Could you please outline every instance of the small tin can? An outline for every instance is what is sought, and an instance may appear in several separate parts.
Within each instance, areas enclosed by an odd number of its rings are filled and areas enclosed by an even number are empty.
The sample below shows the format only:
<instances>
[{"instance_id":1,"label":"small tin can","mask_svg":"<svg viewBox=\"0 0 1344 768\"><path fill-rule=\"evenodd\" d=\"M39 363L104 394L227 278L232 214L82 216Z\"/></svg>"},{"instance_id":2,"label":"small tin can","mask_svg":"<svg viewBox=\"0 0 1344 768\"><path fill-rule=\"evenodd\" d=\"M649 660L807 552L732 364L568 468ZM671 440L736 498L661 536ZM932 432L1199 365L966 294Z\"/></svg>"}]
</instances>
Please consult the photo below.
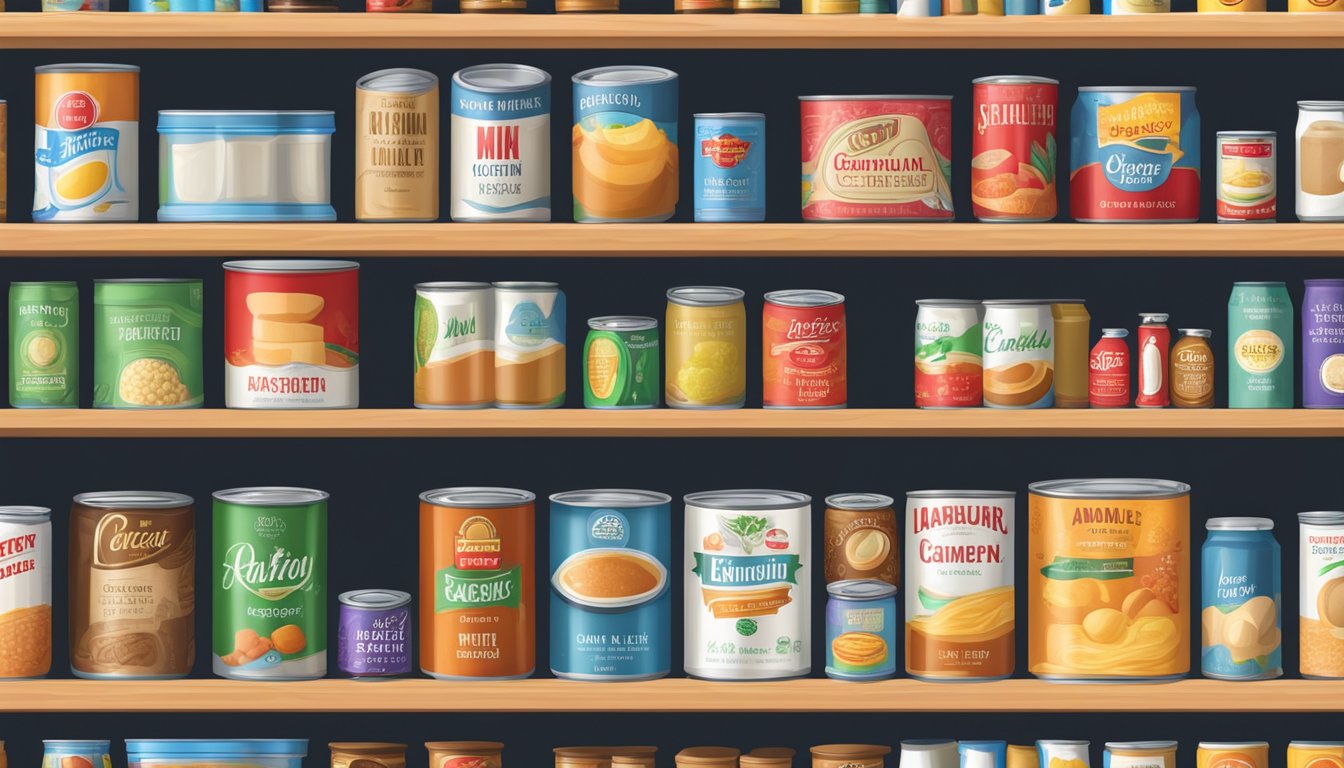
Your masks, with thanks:
<instances>
[{"instance_id":1,"label":"small tin can","mask_svg":"<svg viewBox=\"0 0 1344 768\"><path fill-rule=\"evenodd\" d=\"M1276 133L1272 131L1223 131L1217 133L1216 140L1218 162L1216 184L1217 221L1222 222L1273 222L1277 216L1276 189L1277 162ZM1223 0L1210 0L1220 4Z\"/></svg>"},{"instance_id":2,"label":"small tin can","mask_svg":"<svg viewBox=\"0 0 1344 768\"><path fill-rule=\"evenodd\" d=\"M1294 348L1294 313L1291 299L1283 282L1236 282L1233 287L1228 306L1228 408L1292 408L1294 403L1294 378L1296 367Z\"/></svg>"},{"instance_id":3,"label":"small tin can","mask_svg":"<svg viewBox=\"0 0 1344 768\"><path fill-rule=\"evenodd\" d=\"M983 343L983 389L985 405L992 408L1048 408L1055 404L1055 328L1051 303L1039 300L992 300L984 302Z\"/></svg>"},{"instance_id":4,"label":"small tin can","mask_svg":"<svg viewBox=\"0 0 1344 768\"><path fill-rule=\"evenodd\" d=\"M1332 768L1336 766L1344 765L1344 742L1336 741L1290 741L1286 752L1287 762L1287 768Z\"/></svg>"},{"instance_id":5,"label":"small tin can","mask_svg":"<svg viewBox=\"0 0 1344 768\"><path fill-rule=\"evenodd\" d=\"M1003 741L977 741L959 740L958 744L959 762L960 768L1005 768L1007 753L1007 744Z\"/></svg>"},{"instance_id":6,"label":"small tin can","mask_svg":"<svg viewBox=\"0 0 1344 768\"><path fill-rule=\"evenodd\" d=\"M454 73L451 89L451 187L450 215L454 221L481 222L549 221L551 217L551 116L551 75L540 69L522 64L486 64L466 68Z\"/></svg>"},{"instance_id":7,"label":"small tin can","mask_svg":"<svg viewBox=\"0 0 1344 768\"><path fill-rule=\"evenodd\" d=\"M9 287L9 352L10 358L9 403L15 408L73 408L78 406L79 386L79 305L77 284L72 281L14 282Z\"/></svg>"},{"instance_id":8,"label":"small tin can","mask_svg":"<svg viewBox=\"0 0 1344 768\"><path fill-rule=\"evenodd\" d=\"M679 196L678 109L678 73L663 68L643 66L613 66L586 70L573 76L573 111L572 174L574 217L576 222L663 222L674 215Z\"/></svg>"},{"instance_id":9,"label":"small tin can","mask_svg":"<svg viewBox=\"0 0 1344 768\"><path fill-rule=\"evenodd\" d=\"M438 76L423 70L401 68L380 70L364 76L356 82L355 185L355 217L361 221L436 221L439 216L439 153L440 121ZM368 0L369 11L429 11L429 0L410 0L400 7L374 8L381 0Z\"/></svg>"},{"instance_id":10,"label":"small tin can","mask_svg":"<svg viewBox=\"0 0 1344 768\"><path fill-rule=\"evenodd\" d=\"M331 768L406 768L406 743L358 742L333 742L328 744L331 754Z\"/></svg>"},{"instance_id":11,"label":"small tin can","mask_svg":"<svg viewBox=\"0 0 1344 768\"><path fill-rule=\"evenodd\" d=\"M765 220L766 170L766 130L764 114L748 112L730 113L697 113L694 117L694 220L700 222L759 222Z\"/></svg>"},{"instance_id":12,"label":"small tin can","mask_svg":"<svg viewBox=\"0 0 1344 768\"><path fill-rule=\"evenodd\" d=\"M139 188L139 91L140 67L116 64L57 64L35 68L35 181L32 218L36 222L79 222L94 221L135 222L138 218ZM107 10L107 0L88 0L102 6L99 10ZM69 0L77 11L85 0Z\"/></svg>"},{"instance_id":13,"label":"small tin can","mask_svg":"<svg viewBox=\"0 0 1344 768\"><path fill-rule=\"evenodd\" d=\"M110 740L43 740L43 749L42 768L72 768L76 765L80 768L113 768L109 752Z\"/></svg>"},{"instance_id":14,"label":"small tin can","mask_svg":"<svg viewBox=\"0 0 1344 768\"><path fill-rule=\"evenodd\" d=\"M1287 10L1291 13L1334 12L1344 12L1344 0L1289 0Z\"/></svg>"},{"instance_id":15,"label":"small tin can","mask_svg":"<svg viewBox=\"0 0 1344 768\"><path fill-rule=\"evenodd\" d=\"M765 293L762 322L763 345L763 407L767 409L832 409L845 407L847 403L847 333L844 296L834 292L818 290L784 290Z\"/></svg>"},{"instance_id":16,"label":"small tin can","mask_svg":"<svg viewBox=\"0 0 1344 768\"><path fill-rule=\"evenodd\" d=\"M1170 330L1166 324L1169 318L1167 313L1140 313L1140 324L1138 328L1137 376L1138 386L1135 401L1136 407L1167 407L1170 403L1169 358L1171 344Z\"/></svg>"},{"instance_id":17,"label":"small tin can","mask_svg":"<svg viewBox=\"0 0 1344 768\"><path fill-rule=\"evenodd\" d=\"M1197 768L1269 768L1269 744L1263 741L1254 742L1198 742L1196 761Z\"/></svg>"},{"instance_id":18,"label":"small tin can","mask_svg":"<svg viewBox=\"0 0 1344 768\"><path fill-rule=\"evenodd\" d=\"M52 590L52 530L50 508L31 506L0 506L0 541L4 542L4 556L0 563L5 577L0 580L0 679L40 678L50 673L53 641Z\"/></svg>"},{"instance_id":19,"label":"small tin can","mask_svg":"<svg viewBox=\"0 0 1344 768\"><path fill-rule=\"evenodd\" d=\"M1209 343L1212 333L1211 329L1179 328L1180 336L1170 352L1169 383L1171 404L1179 408L1212 408L1214 401L1215 377L1215 364L1212 349Z\"/></svg>"},{"instance_id":20,"label":"small tin can","mask_svg":"<svg viewBox=\"0 0 1344 768\"><path fill-rule=\"evenodd\" d=\"M746 354L744 292L740 289L718 286L684 286L668 289L665 327L667 336L665 380L665 397L668 407L694 409L725 409L742 407L745 401L746 377Z\"/></svg>"},{"instance_id":21,"label":"small tin can","mask_svg":"<svg viewBox=\"0 0 1344 768\"><path fill-rule=\"evenodd\" d=\"M921 299L916 302L914 374L914 399L916 408L941 408L978 407L983 404L983 307L980 301L954 299Z\"/></svg>"},{"instance_id":22,"label":"small tin can","mask_svg":"<svg viewBox=\"0 0 1344 768\"><path fill-rule=\"evenodd\" d=\"M566 296L555 282L499 282L493 284L495 297L495 403L498 408L527 409L557 408L563 405L566 393L565 365L566 355Z\"/></svg>"},{"instance_id":23,"label":"small tin can","mask_svg":"<svg viewBox=\"0 0 1344 768\"><path fill-rule=\"evenodd\" d=\"M339 608L337 646L337 663L340 670L357 679L391 677L409 674L411 670L411 648L410 593L393 590L368 589L345 592L338 596ZM352 768L374 768L370 766L355 766Z\"/></svg>"},{"instance_id":24,"label":"small tin can","mask_svg":"<svg viewBox=\"0 0 1344 768\"><path fill-rule=\"evenodd\" d=\"M1103 757L1103 768L1176 768L1177 741L1136 741L1134 742L1106 742Z\"/></svg>"},{"instance_id":25,"label":"small tin can","mask_svg":"<svg viewBox=\"0 0 1344 768\"><path fill-rule=\"evenodd\" d=\"M429 768L501 768L504 743L481 741L459 741L455 742L425 742L429 755Z\"/></svg>"},{"instance_id":26,"label":"small tin can","mask_svg":"<svg viewBox=\"0 0 1344 768\"><path fill-rule=\"evenodd\" d=\"M1090 742L1083 740L1039 740L1035 743L1038 754L1037 766L1041 768L1090 768L1090 756L1089 752Z\"/></svg>"},{"instance_id":27,"label":"small tin can","mask_svg":"<svg viewBox=\"0 0 1344 768\"><path fill-rule=\"evenodd\" d=\"M1121 408L1130 406L1130 355L1128 343L1125 339L1130 334L1127 328L1103 328L1101 337L1090 353L1088 386L1089 406L1093 408Z\"/></svg>"},{"instance_id":28,"label":"small tin can","mask_svg":"<svg viewBox=\"0 0 1344 768\"><path fill-rule=\"evenodd\" d=\"M860 493L845 493L827 496L823 527L823 561L824 575L827 583L849 580L878 580L895 586L899 585L900 565L897 528L892 497L880 494Z\"/></svg>"},{"instance_id":29,"label":"small tin can","mask_svg":"<svg viewBox=\"0 0 1344 768\"><path fill-rule=\"evenodd\" d=\"M658 321L650 317L626 316L605 316L588 320L589 331L583 348L584 404L586 408L603 409L641 409L658 407L661 376Z\"/></svg>"},{"instance_id":30,"label":"small tin can","mask_svg":"<svg viewBox=\"0 0 1344 768\"><path fill-rule=\"evenodd\" d=\"M204 400L203 365L203 287L200 279L131 279L127 280L95 280L93 296L94 316L94 382L93 403L95 408L168 409L202 407Z\"/></svg>"},{"instance_id":31,"label":"small tin can","mask_svg":"<svg viewBox=\"0 0 1344 768\"><path fill-rule=\"evenodd\" d=\"M1301 311L1302 386L1303 408L1344 408L1344 279L1310 279L1305 281L1305 291Z\"/></svg>"},{"instance_id":32,"label":"small tin can","mask_svg":"<svg viewBox=\"0 0 1344 768\"><path fill-rule=\"evenodd\" d=\"M602 747L562 747L553 748L555 768L655 768L656 747L648 746Z\"/></svg>"},{"instance_id":33,"label":"small tin can","mask_svg":"<svg viewBox=\"0 0 1344 768\"><path fill-rule=\"evenodd\" d=\"M896 586L880 580L844 580L827 584L828 598L826 608L826 675L834 679L860 681L888 679L896 675L895 649L897 629L896 606Z\"/></svg>"},{"instance_id":34,"label":"small tin can","mask_svg":"<svg viewBox=\"0 0 1344 768\"><path fill-rule=\"evenodd\" d=\"M442 409L476 409L490 407L495 401L495 313L494 289L490 283L464 282L434 282L417 284L414 315L415 348L413 394L415 407Z\"/></svg>"},{"instance_id":35,"label":"small tin can","mask_svg":"<svg viewBox=\"0 0 1344 768\"><path fill-rule=\"evenodd\" d=\"M998 222L1039 222L1052 220L1057 213L1056 172L1058 156L1056 116L1058 109L1058 81L1050 78L1027 76L992 76L973 80L973 108L974 122L971 169L973 212L978 220ZM1008 0L1009 15L1022 15L1012 13L1013 0ZM1041 0L1021 0L1034 5Z\"/></svg>"},{"instance_id":36,"label":"small tin can","mask_svg":"<svg viewBox=\"0 0 1344 768\"><path fill-rule=\"evenodd\" d=\"M1280 548L1272 533L1273 521L1266 518L1225 517L1209 519L1206 524L1208 535L1201 551L1202 571L1202 654L1201 669L1205 677L1232 680L1253 680L1274 678L1282 675L1281 646L1282 633Z\"/></svg>"}]
</instances>

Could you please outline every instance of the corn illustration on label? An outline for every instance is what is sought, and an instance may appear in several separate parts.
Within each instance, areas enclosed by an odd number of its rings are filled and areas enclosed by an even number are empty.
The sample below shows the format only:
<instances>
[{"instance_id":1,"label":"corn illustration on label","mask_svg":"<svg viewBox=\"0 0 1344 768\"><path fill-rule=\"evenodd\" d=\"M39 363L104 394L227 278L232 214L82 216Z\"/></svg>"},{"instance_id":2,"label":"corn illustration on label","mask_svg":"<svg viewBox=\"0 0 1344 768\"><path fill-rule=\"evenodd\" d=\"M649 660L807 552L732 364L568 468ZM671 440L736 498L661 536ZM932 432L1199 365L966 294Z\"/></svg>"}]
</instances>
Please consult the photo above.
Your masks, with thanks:
<instances>
[{"instance_id":1,"label":"corn illustration on label","mask_svg":"<svg viewBox=\"0 0 1344 768\"><path fill-rule=\"evenodd\" d=\"M202 406L204 400L202 341L203 317L203 291L201 280L161 280L133 281L110 280L94 282L94 408L185 408Z\"/></svg>"}]
</instances>

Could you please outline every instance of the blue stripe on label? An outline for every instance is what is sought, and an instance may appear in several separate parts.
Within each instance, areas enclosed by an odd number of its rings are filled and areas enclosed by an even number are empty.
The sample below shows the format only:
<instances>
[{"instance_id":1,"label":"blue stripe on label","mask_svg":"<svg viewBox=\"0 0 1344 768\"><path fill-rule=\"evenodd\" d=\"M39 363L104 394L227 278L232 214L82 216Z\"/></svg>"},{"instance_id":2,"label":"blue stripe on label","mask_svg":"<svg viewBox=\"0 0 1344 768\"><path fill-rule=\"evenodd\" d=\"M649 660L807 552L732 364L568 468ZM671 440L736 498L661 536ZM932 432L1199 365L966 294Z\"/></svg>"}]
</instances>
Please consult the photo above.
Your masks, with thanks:
<instances>
[{"instance_id":1,"label":"blue stripe on label","mask_svg":"<svg viewBox=\"0 0 1344 768\"><path fill-rule=\"evenodd\" d=\"M507 213L522 210L540 208L549 208L551 201L549 195L524 202L506 206L493 206L469 199L463 198L460 202L483 213L492 213L496 214Z\"/></svg>"},{"instance_id":2,"label":"blue stripe on label","mask_svg":"<svg viewBox=\"0 0 1344 768\"><path fill-rule=\"evenodd\" d=\"M481 92L466 88L454 82L451 88L451 113L455 116L486 120L510 120L549 114L551 103L549 84L529 90L504 94Z\"/></svg>"}]
</instances>

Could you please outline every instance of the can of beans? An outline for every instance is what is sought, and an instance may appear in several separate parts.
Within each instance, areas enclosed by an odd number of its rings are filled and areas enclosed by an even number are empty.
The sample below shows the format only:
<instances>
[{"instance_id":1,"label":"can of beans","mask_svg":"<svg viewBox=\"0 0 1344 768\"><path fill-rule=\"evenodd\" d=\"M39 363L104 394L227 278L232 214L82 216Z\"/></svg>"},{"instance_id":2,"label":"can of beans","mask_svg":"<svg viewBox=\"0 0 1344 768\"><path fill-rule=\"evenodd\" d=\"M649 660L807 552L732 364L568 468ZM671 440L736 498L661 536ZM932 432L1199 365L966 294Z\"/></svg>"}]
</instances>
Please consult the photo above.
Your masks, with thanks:
<instances>
[{"instance_id":1,"label":"can of beans","mask_svg":"<svg viewBox=\"0 0 1344 768\"><path fill-rule=\"evenodd\" d=\"M573 76L574 123L572 137L574 217L577 222L657 222L672 218L679 198L678 121L678 75L670 70L645 66L614 66L586 70Z\"/></svg>"},{"instance_id":2,"label":"can of beans","mask_svg":"<svg viewBox=\"0 0 1344 768\"><path fill-rule=\"evenodd\" d=\"M439 84L437 76L422 70L401 68L376 71L359 79L356 84L356 136L355 216L360 221L436 221L439 216L439 139L440 135ZM396 0L385 4L397 7L374 7L383 4L382 0L368 0L369 11L429 11L429 0Z\"/></svg>"},{"instance_id":3,"label":"can of beans","mask_svg":"<svg viewBox=\"0 0 1344 768\"><path fill-rule=\"evenodd\" d=\"M768 409L832 409L845 407L847 402L847 336L844 297L837 293L819 290L784 290L765 293L762 328L763 332L763 406Z\"/></svg>"},{"instance_id":4,"label":"can of beans","mask_svg":"<svg viewBox=\"0 0 1344 768\"><path fill-rule=\"evenodd\" d=\"M660 357L658 323L653 317L608 316L589 319L588 335L583 349L584 403L586 408L609 409L639 409L657 407L659 400L660 372Z\"/></svg>"},{"instance_id":5,"label":"can of beans","mask_svg":"<svg viewBox=\"0 0 1344 768\"><path fill-rule=\"evenodd\" d=\"M79 307L77 284L72 281L11 283L9 295L9 341L10 363L9 397L11 406L26 408L72 408L78 406L79 386Z\"/></svg>"},{"instance_id":6,"label":"can of beans","mask_svg":"<svg viewBox=\"0 0 1344 768\"><path fill-rule=\"evenodd\" d=\"M355 678L375 678L405 675L411 673L411 647L410 594L394 590L369 589L346 592L338 596L339 607L337 649L337 661L339 669Z\"/></svg>"},{"instance_id":7,"label":"can of beans","mask_svg":"<svg viewBox=\"0 0 1344 768\"><path fill-rule=\"evenodd\" d=\"M485 222L496 221L549 221L551 217L551 75L537 68L519 64L485 64L466 68L454 73L451 88L451 160L450 217L455 221Z\"/></svg>"},{"instance_id":8,"label":"can of beans","mask_svg":"<svg viewBox=\"0 0 1344 768\"><path fill-rule=\"evenodd\" d=\"M204 403L202 340L203 314L203 291L200 279L133 279L125 280L94 280L94 384L93 403L95 408L148 409L196 408Z\"/></svg>"},{"instance_id":9,"label":"can of beans","mask_svg":"<svg viewBox=\"0 0 1344 768\"><path fill-rule=\"evenodd\" d=\"M52 533L50 508L31 506L0 506L0 540L4 545L4 555L0 562L0 654L0 679L43 677L50 672L52 651Z\"/></svg>"},{"instance_id":10,"label":"can of beans","mask_svg":"<svg viewBox=\"0 0 1344 768\"><path fill-rule=\"evenodd\" d=\"M474 409L490 407L494 403L495 393L494 291L490 283L464 282L418 283L416 290L414 325L415 352L413 388L415 406L423 408Z\"/></svg>"},{"instance_id":11,"label":"can of beans","mask_svg":"<svg viewBox=\"0 0 1344 768\"><path fill-rule=\"evenodd\" d=\"M976 79L973 86L973 105L974 123L971 171L973 212L978 220L1000 222L1039 222L1052 220L1057 213L1056 174L1057 158L1056 117L1058 106L1058 80L1032 76L995 76Z\"/></svg>"},{"instance_id":12,"label":"can of beans","mask_svg":"<svg viewBox=\"0 0 1344 768\"><path fill-rule=\"evenodd\" d=\"M745 401L746 370L744 291L735 288L716 286L684 286L670 289L667 293L666 329L667 335L665 398L669 407L695 409L741 408Z\"/></svg>"},{"instance_id":13,"label":"can of beans","mask_svg":"<svg viewBox=\"0 0 1344 768\"><path fill-rule=\"evenodd\" d=\"M737 113L699 113L695 115L694 158L694 220L702 222L759 222L765 220L766 210L766 134L765 115L760 113L741 112Z\"/></svg>"}]
</instances>

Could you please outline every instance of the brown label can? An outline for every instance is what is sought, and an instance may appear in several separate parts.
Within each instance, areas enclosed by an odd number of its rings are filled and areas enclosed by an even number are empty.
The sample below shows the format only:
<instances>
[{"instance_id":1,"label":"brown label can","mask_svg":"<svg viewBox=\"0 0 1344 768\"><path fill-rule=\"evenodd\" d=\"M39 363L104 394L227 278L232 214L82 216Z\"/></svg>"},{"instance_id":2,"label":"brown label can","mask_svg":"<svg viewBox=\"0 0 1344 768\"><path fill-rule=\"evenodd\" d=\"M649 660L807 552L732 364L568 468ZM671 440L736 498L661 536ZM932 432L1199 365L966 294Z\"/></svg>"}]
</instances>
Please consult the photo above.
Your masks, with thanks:
<instances>
[{"instance_id":1,"label":"brown label can","mask_svg":"<svg viewBox=\"0 0 1344 768\"><path fill-rule=\"evenodd\" d=\"M439 88L437 75L422 70L400 68L376 71L361 78L356 82L356 219L363 221L435 221L439 215Z\"/></svg>"},{"instance_id":2,"label":"brown label can","mask_svg":"<svg viewBox=\"0 0 1344 768\"><path fill-rule=\"evenodd\" d=\"M194 611L195 597L195 544L193 499L177 493L130 491L77 494L72 505L69 565L70 664L75 676L97 679L118 678L145 679L185 677L190 673L195 659Z\"/></svg>"},{"instance_id":3,"label":"brown label can","mask_svg":"<svg viewBox=\"0 0 1344 768\"><path fill-rule=\"evenodd\" d=\"M331 768L406 768L406 744L400 743L365 742L334 742L329 744L331 755Z\"/></svg>"},{"instance_id":4,"label":"brown label can","mask_svg":"<svg viewBox=\"0 0 1344 768\"><path fill-rule=\"evenodd\" d=\"M882 745L846 744L817 745L811 748L812 760L812 768L884 768L885 758L891 751L890 747Z\"/></svg>"},{"instance_id":5,"label":"brown label can","mask_svg":"<svg viewBox=\"0 0 1344 768\"><path fill-rule=\"evenodd\" d=\"M892 498L881 494L846 493L828 496L824 520L824 571L827 584L842 580L861 579L880 580L899 587L899 556L897 527Z\"/></svg>"}]
</instances>

